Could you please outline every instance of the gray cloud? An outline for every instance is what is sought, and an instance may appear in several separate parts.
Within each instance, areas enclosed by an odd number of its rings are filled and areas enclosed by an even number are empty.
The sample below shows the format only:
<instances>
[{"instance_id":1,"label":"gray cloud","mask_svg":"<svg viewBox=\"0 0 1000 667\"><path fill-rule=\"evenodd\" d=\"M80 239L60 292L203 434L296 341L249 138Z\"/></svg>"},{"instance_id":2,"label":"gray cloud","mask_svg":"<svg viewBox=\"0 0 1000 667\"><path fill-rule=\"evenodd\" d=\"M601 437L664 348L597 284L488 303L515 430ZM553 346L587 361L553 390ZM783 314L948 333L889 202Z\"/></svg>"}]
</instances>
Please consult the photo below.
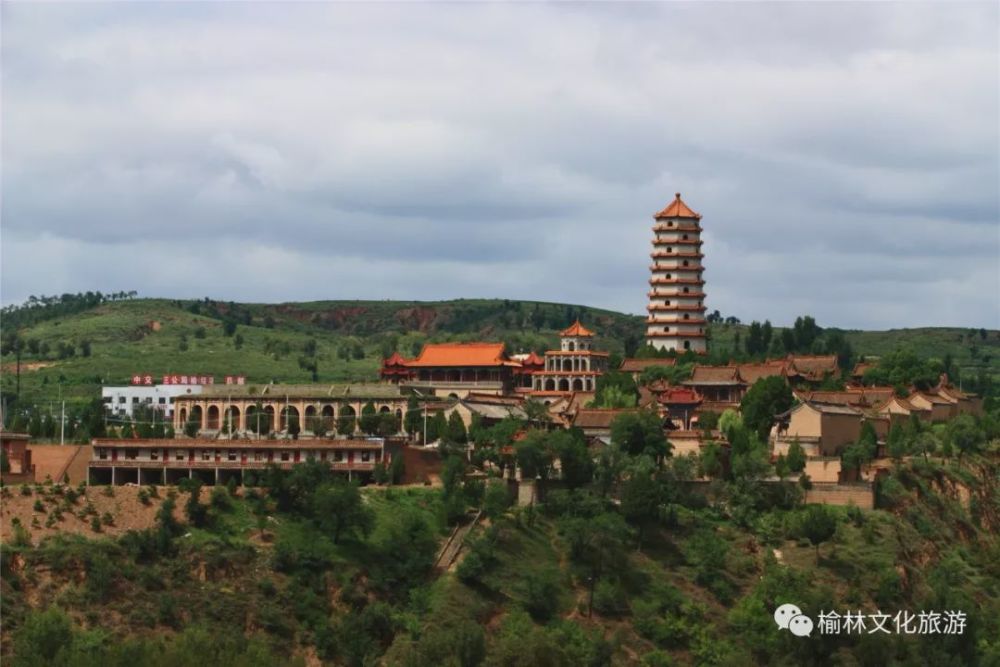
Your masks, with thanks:
<instances>
[{"instance_id":1,"label":"gray cloud","mask_svg":"<svg viewBox=\"0 0 1000 667\"><path fill-rule=\"evenodd\" d=\"M260 301L329 298L439 298L483 296L571 301L641 313L645 302L651 216L679 190L705 217L708 306L729 314L784 323L807 311L827 325L866 327L929 325L1000 326L1000 198L997 6L984 4L733 4L439 5L112 3L105 5L6 5L3 24L2 300L7 304L34 294L93 289L138 289L142 294Z\"/></svg>"}]
</instances>

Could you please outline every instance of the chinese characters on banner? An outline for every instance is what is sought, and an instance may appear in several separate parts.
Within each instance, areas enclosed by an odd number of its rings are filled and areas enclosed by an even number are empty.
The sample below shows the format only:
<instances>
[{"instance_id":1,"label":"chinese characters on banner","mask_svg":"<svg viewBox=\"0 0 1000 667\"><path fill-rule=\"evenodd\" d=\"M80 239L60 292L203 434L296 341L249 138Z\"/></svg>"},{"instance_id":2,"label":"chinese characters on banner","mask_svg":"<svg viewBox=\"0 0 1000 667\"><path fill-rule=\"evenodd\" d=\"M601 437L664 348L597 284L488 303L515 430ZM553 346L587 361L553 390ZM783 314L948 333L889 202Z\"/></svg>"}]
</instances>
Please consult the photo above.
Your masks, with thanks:
<instances>
[{"instance_id":1,"label":"chinese characters on banner","mask_svg":"<svg viewBox=\"0 0 1000 667\"><path fill-rule=\"evenodd\" d=\"M215 384L215 377L208 375L171 375L162 375L161 380L161 385L211 385ZM154 386L154 377L150 374L133 374L131 377L131 385L138 386ZM225 384L230 385L244 385L246 382L245 376L241 375L225 375Z\"/></svg>"}]
</instances>

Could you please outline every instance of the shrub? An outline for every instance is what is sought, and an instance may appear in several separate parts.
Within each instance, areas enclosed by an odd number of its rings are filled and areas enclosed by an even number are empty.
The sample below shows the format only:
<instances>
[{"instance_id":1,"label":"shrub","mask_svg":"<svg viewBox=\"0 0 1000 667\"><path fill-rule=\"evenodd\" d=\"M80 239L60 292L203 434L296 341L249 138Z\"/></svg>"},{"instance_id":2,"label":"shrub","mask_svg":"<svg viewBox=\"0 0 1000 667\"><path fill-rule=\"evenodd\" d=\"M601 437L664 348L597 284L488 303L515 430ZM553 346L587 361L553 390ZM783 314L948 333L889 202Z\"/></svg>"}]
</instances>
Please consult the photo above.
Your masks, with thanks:
<instances>
[{"instance_id":1,"label":"shrub","mask_svg":"<svg viewBox=\"0 0 1000 667\"><path fill-rule=\"evenodd\" d=\"M100 520L95 516L91 521L91 529L95 532L99 533L102 532L102 528Z\"/></svg>"},{"instance_id":2,"label":"shrub","mask_svg":"<svg viewBox=\"0 0 1000 667\"><path fill-rule=\"evenodd\" d=\"M137 498L142 504L147 506L151 504L149 492L145 489L140 489L137 495Z\"/></svg>"},{"instance_id":3,"label":"shrub","mask_svg":"<svg viewBox=\"0 0 1000 667\"><path fill-rule=\"evenodd\" d=\"M115 492L113 486L109 485L102 488L102 495L106 497L115 497Z\"/></svg>"},{"instance_id":4,"label":"shrub","mask_svg":"<svg viewBox=\"0 0 1000 667\"><path fill-rule=\"evenodd\" d=\"M32 496L32 490L30 486L26 484L22 484L20 488L20 492L22 496Z\"/></svg>"},{"instance_id":5,"label":"shrub","mask_svg":"<svg viewBox=\"0 0 1000 667\"><path fill-rule=\"evenodd\" d=\"M529 571L523 579L523 592L525 599L524 605L526 610L536 621L545 622L552 618L558 610L560 588L558 571L551 568L547 568L537 571Z\"/></svg>"},{"instance_id":6,"label":"shrub","mask_svg":"<svg viewBox=\"0 0 1000 667\"><path fill-rule=\"evenodd\" d=\"M210 497L210 503L212 507L218 510L226 512L230 511L233 508L231 496L227 488L221 487L214 487Z\"/></svg>"},{"instance_id":7,"label":"shrub","mask_svg":"<svg viewBox=\"0 0 1000 667\"><path fill-rule=\"evenodd\" d=\"M626 593L618 581L610 578L602 578L597 583L594 590L594 608L604 616L620 616L630 611Z\"/></svg>"},{"instance_id":8,"label":"shrub","mask_svg":"<svg viewBox=\"0 0 1000 667\"><path fill-rule=\"evenodd\" d=\"M36 499L33 508L35 512L45 513L45 509L44 505L40 499Z\"/></svg>"},{"instance_id":9,"label":"shrub","mask_svg":"<svg viewBox=\"0 0 1000 667\"><path fill-rule=\"evenodd\" d=\"M110 512L105 512L101 517L101 523L108 526L114 526L114 518Z\"/></svg>"}]
</instances>

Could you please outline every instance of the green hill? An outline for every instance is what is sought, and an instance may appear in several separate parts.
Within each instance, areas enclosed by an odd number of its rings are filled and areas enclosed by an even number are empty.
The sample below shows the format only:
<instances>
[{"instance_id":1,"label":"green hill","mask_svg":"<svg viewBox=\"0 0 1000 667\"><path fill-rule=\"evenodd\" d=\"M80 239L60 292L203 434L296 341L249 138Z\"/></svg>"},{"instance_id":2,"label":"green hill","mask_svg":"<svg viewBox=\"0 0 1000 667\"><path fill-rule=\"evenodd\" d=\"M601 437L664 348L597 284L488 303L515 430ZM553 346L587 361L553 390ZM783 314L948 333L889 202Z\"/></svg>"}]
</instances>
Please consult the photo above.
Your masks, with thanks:
<instances>
[{"instance_id":1,"label":"green hill","mask_svg":"<svg viewBox=\"0 0 1000 667\"><path fill-rule=\"evenodd\" d=\"M122 509L141 502L158 515L148 528L114 537L64 535L57 528L64 524L91 524L88 508L102 492L91 487L80 498L55 484L4 492L16 515L34 501L38 517L62 514L35 544L17 527L2 547L3 657L13 665L191 665L206 661L223 666L300 664L495 667L647 665L995 665L1000 657L1000 512L995 442L990 453L967 457L963 463L918 460L895 469L882 484L882 510L829 509L830 531L817 548L807 537L811 508L769 506L736 516L729 483L704 498L667 479L682 468L670 464L657 483L665 503L638 536L627 492L619 508L595 492L552 492L544 505L503 510L489 486L483 506L489 518L471 531L456 569L433 570L434 554L448 535L446 519L483 500L482 481L452 481L450 489L367 489L360 492L371 518L336 541L318 508L322 478L302 469L284 482L270 481L268 494L248 488L235 499L222 487L200 502L182 489L175 514L163 511L169 496L138 498L136 488L116 488L113 502ZM776 629L771 613L782 603L795 603L814 620L822 612L888 613L890 634L815 632L807 639ZM964 611L967 624L961 634L895 632L892 621L896 613Z\"/></svg>"},{"instance_id":2,"label":"green hill","mask_svg":"<svg viewBox=\"0 0 1000 667\"><path fill-rule=\"evenodd\" d=\"M597 345L617 355L633 354L642 342L643 317L576 305L506 300L461 300L434 302L375 301L330 301L276 304L244 304L206 300L126 299L112 300L78 299L68 294L69 300L4 310L2 391L8 404L17 391L15 333L21 349L20 397L22 405L52 404L61 398L78 403L97 397L101 384L125 384L134 373L227 375L243 374L255 382L309 382L313 377L313 362L319 382L375 380L380 357L398 349L405 355L415 354L425 341L503 340L511 352L548 349L557 343L557 332L578 318L598 333ZM843 331L856 356L885 354L905 345L924 358L948 358L968 378L983 370L993 376L1000 375L1000 331L949 328L923 328L885 331ZM749 329L745 325L715 324L709 326L713 362L743 356Z\"/></svg>"}]
</instances>

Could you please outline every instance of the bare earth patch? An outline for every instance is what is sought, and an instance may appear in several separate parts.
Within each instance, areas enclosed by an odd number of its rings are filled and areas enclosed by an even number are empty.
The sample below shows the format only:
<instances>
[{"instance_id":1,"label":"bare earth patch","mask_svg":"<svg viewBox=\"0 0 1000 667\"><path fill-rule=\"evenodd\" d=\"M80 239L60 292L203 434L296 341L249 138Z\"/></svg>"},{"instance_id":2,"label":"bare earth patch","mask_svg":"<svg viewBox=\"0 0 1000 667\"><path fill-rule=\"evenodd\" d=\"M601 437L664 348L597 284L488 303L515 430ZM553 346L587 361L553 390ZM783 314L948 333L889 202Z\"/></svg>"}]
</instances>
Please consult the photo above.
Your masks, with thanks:
<instances>
[{"instance_id":1,"label":"bare earth patch","mask_svg":"<svg viewBox=\"0 0 1000 667\"><path fill-rule=\"evenodd\" d=\"M51 528L46 528L45 524L49 514L63 503L64 497L55 493L54 486L42 485L48 495L44 496L36 491L33 485L31 496L22 496L20 486L8 486L11 496L0 501L0 541L6 542L12 536L12 522L15 517L19 519L22 526L29 531L34 544L44 537L62 532L93 537L100 535L117 536L131 530L141 530L152 526L155 522L155 516L170 487L157 487L159 498L150 498L150 505L143 505L138 499L139 487L114 487L114 497L104 496L104 489L112 487L90 487L86 489L86 495L78 497L71 511L63 511L61 521L56 521ZM114 524L101 526L101 533L95 533L91 527L92 515L82 519L78 517L87 506L88 501L92 503L99 519L106 513L110 513ZM183 502L179 502L174 513L179 522L183 520ZM35 504L40 499L45 512L34 510ZM37 517L38 528L31 525Z\"/></svg>"}]
</instances>

